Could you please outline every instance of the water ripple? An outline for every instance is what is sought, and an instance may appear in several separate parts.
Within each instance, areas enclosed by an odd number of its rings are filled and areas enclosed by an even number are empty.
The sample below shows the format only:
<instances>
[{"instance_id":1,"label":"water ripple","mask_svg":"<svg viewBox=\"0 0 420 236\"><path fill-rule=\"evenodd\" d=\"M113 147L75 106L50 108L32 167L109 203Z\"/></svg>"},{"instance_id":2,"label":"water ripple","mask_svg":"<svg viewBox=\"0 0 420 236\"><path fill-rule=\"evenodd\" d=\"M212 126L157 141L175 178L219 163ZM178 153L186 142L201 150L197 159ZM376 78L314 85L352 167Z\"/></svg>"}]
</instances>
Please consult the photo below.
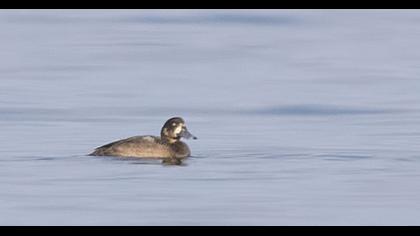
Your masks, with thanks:
<instances>
[{"instance_id":1,"label":"water ripple","mask_svg":"<svg viewBox=\"0 0 420 236\"><path fill-rule=\"evenodd\" d=\"M219 14L211 14L189 15L179 16L157 15L151 15L147 16L143 15L126 17L124 21L139 23L167 24L215 24L219 23L228 24L244 24L265 25L269 25L290 24L298 22L296 19L289 16L270 15L266 14L265 15L249 14L221 13Z\"/></svg>"},{"instance_id":2,"label":"water ripple","mask_svg":"<svg viewBox=\"0 0 420 236\"><path fill-rule=\"evenodd\" d=\"M293 105L279 106L254 110L249 113L268 115L291 115L314 116L320 116L343 115L365 115L388 114L394 113L407 112L405 110L395 109L383 109L375 108L353 107L338 106L326 105Z\"/></svg>"}]
</instances>

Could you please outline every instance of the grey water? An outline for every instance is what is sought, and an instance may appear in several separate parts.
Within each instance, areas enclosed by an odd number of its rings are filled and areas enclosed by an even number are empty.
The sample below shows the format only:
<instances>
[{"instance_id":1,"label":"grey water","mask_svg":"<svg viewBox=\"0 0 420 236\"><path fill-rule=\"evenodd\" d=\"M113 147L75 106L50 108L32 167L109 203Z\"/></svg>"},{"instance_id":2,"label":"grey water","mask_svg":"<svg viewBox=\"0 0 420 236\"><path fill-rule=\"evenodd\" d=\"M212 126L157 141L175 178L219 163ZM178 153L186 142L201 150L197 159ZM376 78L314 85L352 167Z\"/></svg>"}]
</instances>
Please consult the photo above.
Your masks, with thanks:
<instances>
[{"instance_id":1,"label":"grey water","mask_svg":"<svg viewBox=\"0 0 420 236\"><path fill-rule=\"evenodd\" d=\"M0 10L0 225L420 225L420 10ZM87 156L94 148L112 141L136 135L158 135L164 122L172 116L182 116L197 140L187 141L193 155L180 166L164 165L156 161Z\"/></svg>"}]
</instances>

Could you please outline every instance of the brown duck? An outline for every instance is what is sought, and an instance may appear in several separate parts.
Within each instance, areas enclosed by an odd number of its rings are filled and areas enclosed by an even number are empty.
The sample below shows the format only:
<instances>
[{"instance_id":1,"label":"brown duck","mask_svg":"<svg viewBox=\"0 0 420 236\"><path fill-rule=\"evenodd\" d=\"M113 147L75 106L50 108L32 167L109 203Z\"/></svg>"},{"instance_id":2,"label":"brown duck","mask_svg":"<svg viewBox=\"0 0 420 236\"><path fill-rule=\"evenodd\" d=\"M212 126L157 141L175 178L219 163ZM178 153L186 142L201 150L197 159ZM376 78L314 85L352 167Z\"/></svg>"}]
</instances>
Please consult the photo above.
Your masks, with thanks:
<instances>
[{"instance_id":1,"label":"brown duck","mask_svg":"<svg viewBox=\"0 0 420 236\"><path fill-rule=\"evenodd\" d=\"M188 138L198 139L188 131L184 120L179 117L175 117L166 121L161 130L160 137L147 135L148 136L136 136L116 141L97 148L89 155L96 156L114 156L127 157L150 158L171 158L182 159L190 156L191 152L187 144L179 140L182 138L190 139Z\"/></svg>"}]
</instances>

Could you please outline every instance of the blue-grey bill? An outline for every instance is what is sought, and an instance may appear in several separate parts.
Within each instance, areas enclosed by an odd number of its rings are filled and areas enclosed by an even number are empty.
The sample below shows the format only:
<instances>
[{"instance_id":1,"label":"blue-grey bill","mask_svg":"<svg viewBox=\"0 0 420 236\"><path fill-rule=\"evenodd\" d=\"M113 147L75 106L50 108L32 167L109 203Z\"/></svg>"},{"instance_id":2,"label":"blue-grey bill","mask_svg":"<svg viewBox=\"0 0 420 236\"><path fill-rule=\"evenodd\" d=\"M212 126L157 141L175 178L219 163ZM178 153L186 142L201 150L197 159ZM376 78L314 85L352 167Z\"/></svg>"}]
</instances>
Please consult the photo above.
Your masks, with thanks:
<instances>
[{"instance_id":1,"label":"blue-grey bill","mask_svg":"<svg viewBox=\"0 0 420 236\"><path fill-rule=\"evenodd\" d=\"M197 139L197 137L191 134L187 129L183 129L181 133L180 132L180 136L187 139L192 139L190 138L194 139Z\"/></svg>"}]
</instances>

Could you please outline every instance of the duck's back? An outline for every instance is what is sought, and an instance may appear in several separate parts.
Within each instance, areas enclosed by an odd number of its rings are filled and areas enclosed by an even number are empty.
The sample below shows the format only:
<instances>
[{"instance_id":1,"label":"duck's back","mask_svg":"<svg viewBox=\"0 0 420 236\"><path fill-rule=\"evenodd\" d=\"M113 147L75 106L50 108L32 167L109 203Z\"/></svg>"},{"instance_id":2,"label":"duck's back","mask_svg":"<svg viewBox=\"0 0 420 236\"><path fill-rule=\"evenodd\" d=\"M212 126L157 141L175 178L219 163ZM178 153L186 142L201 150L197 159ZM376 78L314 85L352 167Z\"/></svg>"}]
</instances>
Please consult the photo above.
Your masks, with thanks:
<instances>
[{"instance_id":1,"label":"duck's back","mask_svg":"<svg viewBox=\"0 0 420 236\"><path fill-rule=\"evenodd\" d=\"M163 142L160 137L150 136L136 136L121 140L120 140L104 145L100 147L96 148L94 152L89 155L98 156L118 156L133 157L156 158L166 158L175 156L173 148L169 145Z\"/></svg>"}]
</instances>

